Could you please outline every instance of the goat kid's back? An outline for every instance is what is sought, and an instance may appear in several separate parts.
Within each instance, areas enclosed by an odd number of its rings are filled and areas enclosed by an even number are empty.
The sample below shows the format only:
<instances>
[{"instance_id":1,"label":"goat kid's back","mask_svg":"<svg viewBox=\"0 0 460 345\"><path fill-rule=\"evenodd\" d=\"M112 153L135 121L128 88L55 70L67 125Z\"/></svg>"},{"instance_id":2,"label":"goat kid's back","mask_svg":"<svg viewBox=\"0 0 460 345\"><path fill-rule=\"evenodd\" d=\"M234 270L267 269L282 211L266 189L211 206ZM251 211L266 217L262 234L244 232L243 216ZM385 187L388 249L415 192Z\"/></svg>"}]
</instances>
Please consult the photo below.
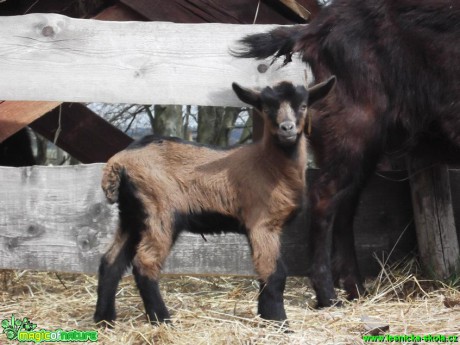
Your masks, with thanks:
<instances>
[{"instance_id":1,"label":"goat kid's back","mask_svg":"<svg viewBox=\"0 0 460 345\"><path fill-rule=\"evenodd\" d=\"M153 136L145 139L142 145L136 144L133 147L119 153L110 159L104 170L102 186L109 202L117 202L120 178L122 170L136 187L138 195L158 217L164 212L170 213L173 207L174 212L184 214L210 211L237 218L242 222L245 215L239 211L259 206L269 212L278 213L284 209L291 213L303 195L304 181L304 169L306 162L306 142L303 136L299 139L297 159L293 160L280 151L272 147L265 149L262 142L256 144L221 150L184 142L175 138L162 138Z\"/></svg>"}]
</instances>

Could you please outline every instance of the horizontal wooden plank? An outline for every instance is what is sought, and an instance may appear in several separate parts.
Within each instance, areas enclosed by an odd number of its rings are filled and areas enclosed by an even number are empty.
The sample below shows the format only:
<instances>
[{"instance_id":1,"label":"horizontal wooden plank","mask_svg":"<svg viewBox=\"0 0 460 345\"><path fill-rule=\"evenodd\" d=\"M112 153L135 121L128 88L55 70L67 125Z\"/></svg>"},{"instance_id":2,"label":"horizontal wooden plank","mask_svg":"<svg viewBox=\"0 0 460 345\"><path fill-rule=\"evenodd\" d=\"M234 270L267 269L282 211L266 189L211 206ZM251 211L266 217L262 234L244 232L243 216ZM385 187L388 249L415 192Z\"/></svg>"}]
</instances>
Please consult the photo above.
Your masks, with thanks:
<instances>
[{"instance_id":1,"label":"horizontal wooden plank","mask_svg":"<svg viewBox=\"0 0 460 345\"><path fill-rule=\"evenodd\" d=\"M9 101L2 105L3 101L0 101L0 142L1 142L21 129L51 110L56 108L61 102L35 102L31 101L27 102L19 102ZM121 21L134 20L142 20L141 16L123 4L118 3L105 9L97 15L94 19L103 20ZM47 136L48 132L47 128L40 127L39 129L43 131L40 133L52 141L54 141ZM69 148L64 148L69 152L70 152ZM88 162L82 159L78 159L81 161ZM44 11L47 12L57 12L55 11Z\"/></svg>"},{"instance_id":2,"label":"horizontal wooden plank","mask_svg":"<svg viewBox=\"0 0 460 345\"><path fill-rule=\"evenodd\" d=\"M275 26L267 25L193 24L180 24L160 22L110 22L87 19L74 19L55 14L30 14L22 16L0 17L0 63L2 67L1 76L7 83L0 83L0 100L26 100L158 104L189 104L231 106L243 106L230 89L233 81L249 87L270 85L282 80L291 80L297 83L304 83L303 78L305 67L299 60L282 69L276 64L266 70L257 68L262 62L251 59L238 59L230 56L229 49L239 39L247 34L266 31Z\"/></svg>"},{"instance_id":3,"label":"horizontal wooden plank","mask_svg":"<svg viewBox=\"0 0 460 345\"><path fill-rule=\"evenodd\" d=\"M37 101L23 102L8 101L0 103L0 142L1 142L44 114L59 106L60 102L43 102ZM6 82L0 82L0 85L6 85Z\"/></svg>"},{"instance_id":4,"label":"horizontal wooden plank","mask_svg":"<svg viewBox=\"0 0 460 345\"><path fill-rule=\"evenodd\" d=\"M0 268L10 268L93 273L97 271L99 259L111 240L117 221L117 206L107 204L100 187L102 164L87 165L59 167L38 166L22 168L0 167ZM410 196L407 182L393 182L401 178L401 173L387 173L387 178L376 176L370 181L359 207L356 224L356 229L359 263L365 274L377 274L379 266L373 257L374 253L390 252L411 219ZM164 268L164 273L185 274L253 274L249 248L245 236L234 234L206 236L207 242L199 235L183 234L179 238ZM290 275L306 275L308 266L308 241L307 216L305 213L285 231L283 238L283 256ZM413 228L406 231L393 254L395 259L404 256L415 244ZM309 182L314 181L318 174L316 170L309 170Z\"/></svg>"},{"instance_id":5,"label":"horizontal wooden plank","mask_svg":"<svg viewBox=\"0 0 460 345\"><path fill-rule=\"evenodd\" d=\"M107 204L100 187L102 164L87 165L60 167L50 167L38 166L23 168L0 167L2 189L0 193L0 268L26 268L40 270L96 273L99 259L111 240L117 221L117 206ZM201 236L186 234L180 237L163 271L167 273L187 273L252 274L249 248L244 236L233 234L225 236L208 236L206 243ZM222 247L222 241L227 245Z\"/></svg>"}]
</instances>

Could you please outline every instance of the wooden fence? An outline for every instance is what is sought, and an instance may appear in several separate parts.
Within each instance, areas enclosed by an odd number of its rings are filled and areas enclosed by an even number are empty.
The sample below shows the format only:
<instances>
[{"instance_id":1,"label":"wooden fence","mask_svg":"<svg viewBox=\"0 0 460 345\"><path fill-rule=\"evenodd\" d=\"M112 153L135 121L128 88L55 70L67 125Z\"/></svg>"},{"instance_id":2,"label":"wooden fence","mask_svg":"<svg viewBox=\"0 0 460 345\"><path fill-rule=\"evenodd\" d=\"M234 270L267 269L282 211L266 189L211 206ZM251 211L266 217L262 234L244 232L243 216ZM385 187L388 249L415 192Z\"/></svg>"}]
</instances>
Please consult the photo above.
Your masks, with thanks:
<instances>
[{"instance_id":1,"label":"wooden fence","mask_svg":"<svg viewBox=\"0 0 460 345\"><path fill-rule=\"evenodd\" d=\"M186 104L232 106L242 106L231 90L231 82L236 81L245 86L263 86L287 79L302 84L305 66L298 60L281 70L279 62L270 67L270 61L257 61L232 58L228 53L229 47L246 34L268 30L272 26L250 25L150 23L130 22L107 22L74 19L52 14L32 14L16 17L0 17L0 100L38 101L101 102L149 104ZM0 267L82 272L95 273L98 260L110 238L116 221L116 210L105 203L99 186L101 164L65 167L0 168ZM358 256L365 273L374 273L378 267L372 253L393 252L395 258L400 257L415 247L409 181L398 182L375 176L363 196L356 221ZM214 273L251 274L250 253L245 239L238 235L208 236L206 243L200 236L184 235L179 240L164 270L171 273ZM284 253L291 275L305 275L308 258L306 218L288 230L284 240ZM0 133L16 120L0 115ZM390 173L397 180L405 177L405 173ZM314 179L315 172L311 172L308 179Z\"/></svg>"},{"instance_id":2,"label":"wooden fence","mask_svg":"<svg viewBox=\"0 0 460 345\"><path fill-rule=\"evenodd\" d=\"M117 207L107 203L100 187L102 164L54 167L40 166L20 168L0 167L1 188L0 193L0 267L9 268L96 273L100 256L105 251L115 229L117 220ZM366 274L375 273L379 267L373 255L375 251L380 257L383 252L389 253L397 243L393 258L398 259L415 247L415 237L412 225L412 212L409 186L405 172L391 172L386 178L375 176L366 190L361 201L356 222L356 239L360 264ZM206 236L206 242L200 235L182 234L167 261L164 271L168 273L201 274L253 274L250 257L250 249L244 236L236 234ZM308 261L308 231L306 217L301 217L297 223L291 225L283 239L283 253L291 275L305 275ZM309 183L315 179L317 171L313 169L309 171Z\"/></svg>"}]
</instances>

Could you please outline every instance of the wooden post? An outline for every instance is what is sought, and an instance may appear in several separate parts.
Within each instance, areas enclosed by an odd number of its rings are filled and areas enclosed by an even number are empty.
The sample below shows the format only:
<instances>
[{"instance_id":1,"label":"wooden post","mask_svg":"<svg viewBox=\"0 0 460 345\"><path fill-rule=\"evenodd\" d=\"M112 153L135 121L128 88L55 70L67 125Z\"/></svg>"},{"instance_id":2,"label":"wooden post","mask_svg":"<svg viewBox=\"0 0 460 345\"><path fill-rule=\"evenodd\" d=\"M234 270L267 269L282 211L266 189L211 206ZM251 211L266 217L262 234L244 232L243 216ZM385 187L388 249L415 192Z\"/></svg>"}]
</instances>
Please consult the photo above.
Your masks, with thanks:
<instances>
[{"instance_id":1,"label":"wooden post","mask_svg":"<svg viewBox=\"0 0 460 345\"><path fill-rule=\"evenodd\" d=\"M422 263L427 273L434 279L445 279L460 271L460 258L459 245L456 230L453 211L448 167L445 165L440 165L430 166L422 161L409 160L408 167L410 174L410 181L415 223L418 242L419 251Z\"/></svg>"}]
</instances>

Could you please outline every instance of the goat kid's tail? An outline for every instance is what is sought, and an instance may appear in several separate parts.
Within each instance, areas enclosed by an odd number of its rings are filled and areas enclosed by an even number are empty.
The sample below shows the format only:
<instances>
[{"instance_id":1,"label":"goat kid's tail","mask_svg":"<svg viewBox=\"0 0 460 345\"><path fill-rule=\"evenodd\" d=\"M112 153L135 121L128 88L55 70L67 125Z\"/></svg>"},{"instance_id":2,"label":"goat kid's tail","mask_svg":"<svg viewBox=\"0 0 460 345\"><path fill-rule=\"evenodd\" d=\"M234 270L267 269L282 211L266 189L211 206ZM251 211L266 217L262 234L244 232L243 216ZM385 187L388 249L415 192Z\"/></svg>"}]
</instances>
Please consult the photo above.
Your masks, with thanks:
<instances>
[{"instance_id":1,"label":"goat kid's tail","mask_svg":"<svg viewBox=\"0 0 460 345\"><path fill-rule=\"evenodd\" d=\"M120 183L121 179L121 175L123 174L124 170L123 166L116 162L111 162L110 160L103 169L103 173L101 185L108 202L112 204L118 201Z\"/></svg>"},{"instance_id":2,"label":"goat kid's tail","mask_svg":"<svg viewBox=\"0 0 460 345\"><path fill-rule=\"evenodd\" d=\"M242 58L247 58L264 59L273 56L273 61L279 57L284 56L284 65L292 61L291 58L293 54L299 50L297 44L302 35L303 30L305 30L305 25L297 25L290 27L279 27L265 33L253 34L247 36L238 41L239 47L230 50L231 55Z\"/></svg>"}]
</instances>

